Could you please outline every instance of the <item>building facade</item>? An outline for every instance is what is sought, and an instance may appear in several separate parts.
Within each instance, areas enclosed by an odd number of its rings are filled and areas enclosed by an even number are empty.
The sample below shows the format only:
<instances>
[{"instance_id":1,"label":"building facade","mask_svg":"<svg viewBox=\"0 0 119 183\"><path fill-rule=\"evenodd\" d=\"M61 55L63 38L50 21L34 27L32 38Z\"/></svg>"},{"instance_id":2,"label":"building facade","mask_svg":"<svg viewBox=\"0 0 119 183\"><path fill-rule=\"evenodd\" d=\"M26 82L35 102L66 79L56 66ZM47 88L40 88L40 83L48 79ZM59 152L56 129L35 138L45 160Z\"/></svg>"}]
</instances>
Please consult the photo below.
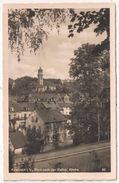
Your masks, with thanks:
<instances>
[{"instance_id":1,"label":"building facade","mask_svg":"<svg viewBox=\"0 0 119 183\"><path fill-rule=\"evenodd\" d=\"M41 134L45 139L45 143L48 144L50 143L51 144L53 143L53 139L56 132L57 133L59 137L59 142L63 142L65 141L67 137L66 138L67 130L66 126L67 124L67 119L61 114L59 110L55 109L47 108L42 104L37 104L37 107L35 111L27 118L26 123L26 129L30 127L31 128L35 127L36 129L36 130L40 128Z\"/></svg>"}]
</instances>

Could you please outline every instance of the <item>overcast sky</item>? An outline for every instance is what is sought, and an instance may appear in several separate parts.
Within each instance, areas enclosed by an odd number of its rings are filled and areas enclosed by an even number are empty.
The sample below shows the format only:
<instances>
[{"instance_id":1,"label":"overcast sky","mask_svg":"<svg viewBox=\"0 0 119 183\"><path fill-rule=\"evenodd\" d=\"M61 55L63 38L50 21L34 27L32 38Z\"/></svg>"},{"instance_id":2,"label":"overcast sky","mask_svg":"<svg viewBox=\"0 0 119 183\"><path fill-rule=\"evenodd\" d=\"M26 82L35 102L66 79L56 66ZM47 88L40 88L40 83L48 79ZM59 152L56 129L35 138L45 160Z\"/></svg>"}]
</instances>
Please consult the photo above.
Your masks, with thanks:
<instances>
[{"instance_id":1,"label":"overcast sky","mask_svg":"<svg viewBox=\"0 0 119 183\"><path fill-rule=\"evenodd\" d=\"M73 56L75 48L76 49L85 43L95 44L99 43L103 40L105 39L106 34L102 34L101 36L96 36L96 34L92 31L94 30L94 26L92 26L81 33L77 33L73 38L68 38L68 31L67 26L63 25L60 29L60 31L59 36L55 29L50 32L48 39L43 45L41 49L40 50L39 54L35 55L31 55L26 49L25 55L22 57L20 62L17 61L17 57L16 57L10 53L9 54L9 77L13 79L15 79L19 77L27 76L36 77L37 75L37 71L40 66L43 68L44 76L44 78L56 78L65 79L69 78L69 66L70 60Z\"/></svg>"}]
</instances>

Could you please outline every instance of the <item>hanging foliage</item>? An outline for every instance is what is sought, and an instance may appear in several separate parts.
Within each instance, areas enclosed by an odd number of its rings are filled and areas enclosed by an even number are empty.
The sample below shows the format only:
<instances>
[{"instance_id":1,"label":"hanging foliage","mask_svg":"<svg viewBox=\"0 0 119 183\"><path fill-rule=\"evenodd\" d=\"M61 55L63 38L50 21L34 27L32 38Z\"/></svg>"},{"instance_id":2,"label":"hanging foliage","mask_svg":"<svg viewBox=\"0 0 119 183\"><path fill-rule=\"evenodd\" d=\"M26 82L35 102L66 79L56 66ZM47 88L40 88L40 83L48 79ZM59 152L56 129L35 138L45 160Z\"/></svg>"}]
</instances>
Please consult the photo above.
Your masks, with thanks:
<instances>
[{"instance_id":1,"label":"hanging foliage","mask_svg":"<svg viewBox=\"0 0 119 183\"><path fill-rule=\"evenodd\" d=\"M18 58L19 62L22 54L23 55L26 49L29 49L29 51L35 53L35 55L43 43L43 41L48 39L48 36L50 33L54 28L56 29L58 34L59 34L62 23L66 25L69 31L69 35L66 35L70 38L74 36L74 34L82 32L82 31L90 26L91 25L95 23L96 27L93 31L98 35L106 32L108 37L95 47L94 53L99 53L105 49L109 49L109 39L110 35L109 24L109 9L107 9L103 8L103 9L92 11L80 11L80 9L9 9L8 14L8 24L9 46L11 50L11 51L16 53Z\"/></svg>"}]
</instances>

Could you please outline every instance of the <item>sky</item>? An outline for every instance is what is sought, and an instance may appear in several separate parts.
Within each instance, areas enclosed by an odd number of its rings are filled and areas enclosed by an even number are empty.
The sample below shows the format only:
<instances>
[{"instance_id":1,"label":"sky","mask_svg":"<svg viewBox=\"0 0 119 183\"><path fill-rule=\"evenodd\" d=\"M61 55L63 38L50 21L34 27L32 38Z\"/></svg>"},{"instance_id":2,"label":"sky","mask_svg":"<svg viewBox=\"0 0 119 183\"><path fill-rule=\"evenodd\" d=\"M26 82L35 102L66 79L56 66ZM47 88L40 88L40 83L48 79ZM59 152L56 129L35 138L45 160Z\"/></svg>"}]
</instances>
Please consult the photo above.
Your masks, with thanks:
<instances>
[{"instance_id":1,"label":"sky","mask_svg":"<svg viewBox=\"0 0 119 183\"><path fill-rule=\"evenodd\" d=\"M13 79L20 77L26 76L37 77L37 72L39 67L41 66L43 70L44 78L51 78L68 79L69 77L69 65L71 61L70 59L73 58L74 53L74 49L75 50L83 44L88 43L93 44L97 44L104 40L106 35L105 33L99 36L96 36L96 35L93 30L94 30L94 25L91 26L87 29L80 33L76 33L73 38L68 38L68 32L67 25L62 25L60 29L60 33L58 34L56 29L54 28L50 33L48 37L48 40L44 42L43 46L40 49L39 53L36 55L32 54L32 56L26 49L23 57L22 57L20 62L17 61L17 57L13 54L9 53L9 77Z\"/></svg>"}]
</instances>

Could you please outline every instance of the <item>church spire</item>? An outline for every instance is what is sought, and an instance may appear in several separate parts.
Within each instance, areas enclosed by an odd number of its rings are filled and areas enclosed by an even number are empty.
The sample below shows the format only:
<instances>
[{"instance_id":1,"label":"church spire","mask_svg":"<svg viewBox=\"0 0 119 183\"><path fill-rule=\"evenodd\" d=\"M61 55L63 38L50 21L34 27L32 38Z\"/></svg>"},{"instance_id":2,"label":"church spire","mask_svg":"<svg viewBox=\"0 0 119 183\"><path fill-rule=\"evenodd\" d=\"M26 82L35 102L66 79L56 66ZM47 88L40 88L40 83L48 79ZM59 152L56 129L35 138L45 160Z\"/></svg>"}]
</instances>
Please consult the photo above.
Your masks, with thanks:
<instances>
[{"instance_id":1,"label":"church spire","mask_svg":"<svg viewBox=\"0 0 119 183\"><path fill-rule=\"evenodd\" d=\"M39 66L38 73L38 92L43 91L43 69L40 67Z\"/></svg>"}]
</instances>

